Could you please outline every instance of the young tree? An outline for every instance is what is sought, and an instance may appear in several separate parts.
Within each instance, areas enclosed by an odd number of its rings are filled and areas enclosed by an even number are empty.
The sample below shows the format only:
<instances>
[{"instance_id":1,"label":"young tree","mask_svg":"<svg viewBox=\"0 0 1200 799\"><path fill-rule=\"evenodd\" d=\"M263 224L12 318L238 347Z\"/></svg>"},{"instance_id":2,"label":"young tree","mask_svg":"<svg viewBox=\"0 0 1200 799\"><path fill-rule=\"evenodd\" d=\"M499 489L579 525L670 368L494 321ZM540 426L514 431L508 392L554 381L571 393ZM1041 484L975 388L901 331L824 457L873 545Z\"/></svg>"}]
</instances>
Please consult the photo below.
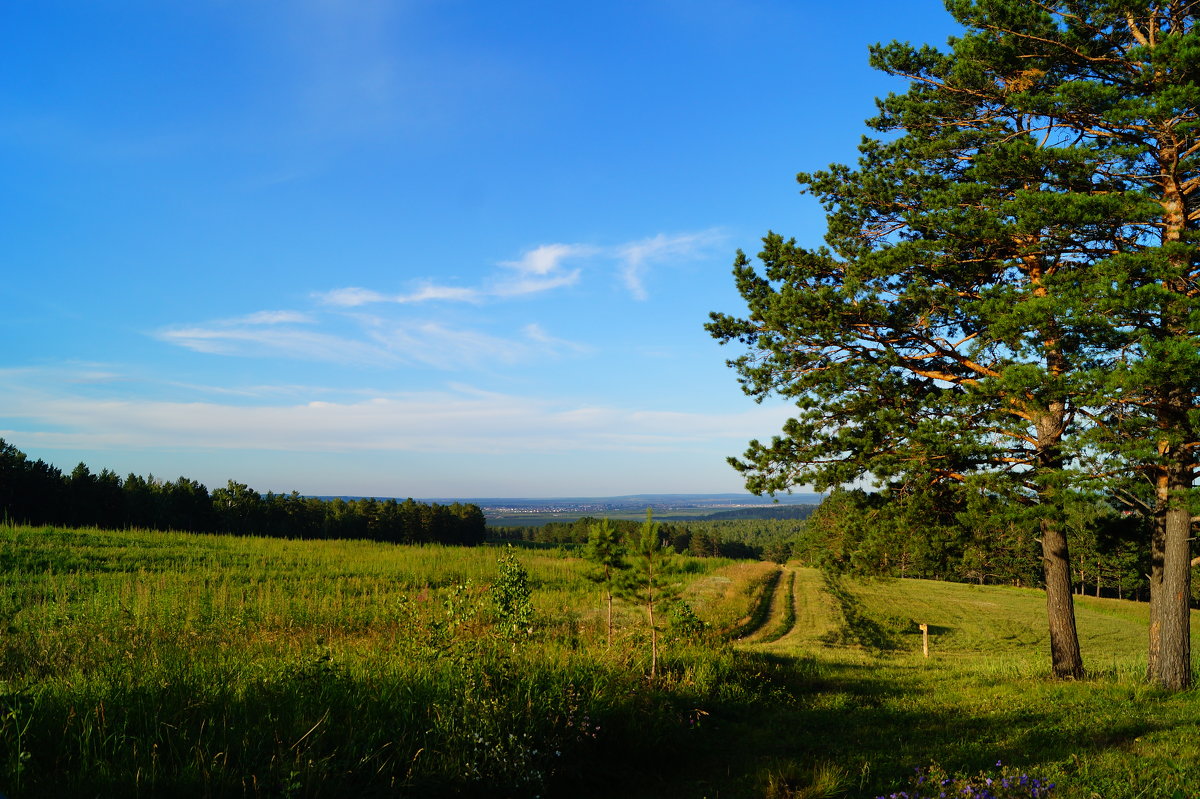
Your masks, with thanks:
<instances>
[{"instance_id":1,"label":"young tree","mask_svg":"<svg viewBox=\"0 0 1200 799\"><path fill-rule=\"evenodd\" d=\"M650 679L656 678L659 651L658 628L655 616L657 606L674 595L676 587L669 581L675 558L674 551L662 541L658 523L653 521L651 511L648 507L646 518L639 531L631 535L628 545L631 568L623 573L622 594L645 607L651 638L651 658Z\"/></svg>"},{"instance_id":2,"label":"young tree","mask_svg":"<svg viewBox=\"0 0 1200 799\"><path fill-rule=\"evenodd\" d=\"M603 587L607 613L607 644L611 647L613 635L613 598L618 573L629 567L625 560L625 548L622 544L620 534L608 518L590 524L590 531L582 556L593 565L594 569L588 576Z\"/></svg>"},{"instance_id":3,"label":"young tree","mask_svg":"<svg viewBox=\"0 0 1200 799\"><path fill-rule=\"evenodd\" d=\"M497 578L491 588L491 597L498 625L505 637L515 640L532 632L533 615L532 594L527 570L516 558L510 545L498 560L499 570Z\"/></svg>"}]
</instances>

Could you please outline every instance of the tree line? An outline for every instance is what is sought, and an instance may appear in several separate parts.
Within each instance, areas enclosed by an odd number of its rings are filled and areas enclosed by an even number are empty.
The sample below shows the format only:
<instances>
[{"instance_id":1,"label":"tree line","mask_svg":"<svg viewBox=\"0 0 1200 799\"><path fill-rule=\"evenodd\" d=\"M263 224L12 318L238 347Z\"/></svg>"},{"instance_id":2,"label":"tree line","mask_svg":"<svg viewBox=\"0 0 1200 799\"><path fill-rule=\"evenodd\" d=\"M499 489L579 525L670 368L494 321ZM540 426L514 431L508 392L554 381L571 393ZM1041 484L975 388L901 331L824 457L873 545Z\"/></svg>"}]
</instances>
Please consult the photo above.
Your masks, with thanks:
<instances>
[{"instance_id":1,"label":"tree line","mask_svg":"<svg viewBox=\"0 0 1200 799\"><path fill-rule=\"evenodd\" d=\"M1036 526L995 508L996 500L986 495L949 494L943 489L934 495L900 495L858 489L833 491L796 536L786 542L790 556L807 565L835 571L874 576L921 578L983 584L1007 584L1022 587L1044 587ZM1080 501L1070 505L1064 523L1073 551L1072 589L1077 594L1146 601L1151 556L1143 518L1120 511L1101 501Z\"/></svg>"},{"instance_id":2,"label":"tree line","mask_svg":"<svg viewBox=\"0 0 1200 799\"><path fill-rule=\"evenodd\" d=\"M810 248L769 231L756 264L739 251L733 269L747 315L713 314L707 330L719 340L746 348L731 361L746 392L759 400L775 394L795 401L797 413L770 442L752 441L743 457L730 459L754 492L775 492L803 484L820 490L872 478L893 494L948 496L953 485L993 501L996 535L1019 526L1038 543L1046 594L1053 673L1070 679L1084 675L1073 605L1070 515L1074 506L1096 500L1141 518L1150 576L1149 678L1166 689L1191 685L1189 600L1195 475L1200 465L1200 59L1200 6L1189 0L947 0L947 8L964 30L942 49L896 42L871 48L871 65L908 83L905 90L880 99L857 163L798 175L798 181L826 210L825 246Z\"/></svg>"},{"instance_id":3,"label":"tree line","mask_svg":"<svg viewBox=\"0 0 1200 799\"><path fill-rule=\"evenodd\" d=\"M108 468L94 474L83 462L67 474L41 460L33 460L0 438L0 517L10 522L70 526L92 526L110 529L134 528L209 533L224 533L307 539L362 539L396 543L480 544L486 536L486 521L482 510L474 504L418 503L411 499L324 499L297 494L262 493L230 479L226 486L209 491L205 485L184 476L172 481L130 474L123 479Z\"/></svg>"},{"instance_id":4,"label":"tree line","mask_svg":"<svg viewBox=\"0 0 1200 799\"><path fill-rule=\"evenodd\" d=\"M674 522L654 522L666 545L678 554L686 554L697 557L720 557L734 559L765 559L784 562L790 551L786 543L803 527L803 521L788 519L738 519L733 520ZM611 525L622 538L640 534L642 523L630 520L614 520L585 516L573 521L550 522L540 526L506 526L489 528L493 537L503 541L522 541L546 544L585 545L597 523Z\"/></svg>"}]
</instances>

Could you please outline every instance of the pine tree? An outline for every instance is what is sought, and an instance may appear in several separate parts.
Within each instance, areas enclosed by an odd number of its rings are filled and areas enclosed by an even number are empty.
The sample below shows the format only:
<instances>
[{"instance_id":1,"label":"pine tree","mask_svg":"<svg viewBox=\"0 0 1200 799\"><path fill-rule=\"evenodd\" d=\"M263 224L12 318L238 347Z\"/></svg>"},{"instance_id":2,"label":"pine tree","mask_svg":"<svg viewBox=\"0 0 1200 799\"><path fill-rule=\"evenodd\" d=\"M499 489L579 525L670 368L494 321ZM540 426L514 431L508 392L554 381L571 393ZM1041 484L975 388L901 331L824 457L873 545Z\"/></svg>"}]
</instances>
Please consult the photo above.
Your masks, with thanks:
<instances>
[{"instance_id":1,"label":"pine tree","mask_svg":"<svg viewBox=\"0 0 1200 799\"><path fill-rule=\"evenodd\" d=\"M608 518L590 524L588 539L583 550L583 556L595 569L588 575L590 579L601 584L604 590L606 605L606 616L607 644L611 647L613 635L613 599L618 574L629 566L625 560L625 550L619 533Z\"/></svg>"},{"instance_id":2,"label":"pine tree","mask_svg":"<svg viewBox=\"0 0 1200 799\"><path fill-rule=\"evenodd\" d=\"M651 639L651 664L649 676L651 680L656 678L659 659L659 631L656 619L656 611L662 603L676 595L678 587L671 582L670 577L674 572L675 553L662 540L659 524L653 521L651 511L648 507L645 521L637 532L630 535L627 547L631 568L622 573L620 588L623 595L645 608Z\"/></svg>"},{"instance_id":3,"label":"pine tree","mask_svg":"<svg viewBox=\"0 0 1200 799\"><path fill-rule=\"evenodd\" d=\"M1150 677L1169 688L1187 685L1186 586L1188 500L1197 449L1193 423L1200 386L1193 242L1197 112L1195 15L1187 2L951 0L947 8L968 30L944 51L898 44L873 48L873 65L910 81L909 91L883 99L872 127L884 136L864 142L859 165L799 176L828 209L828 248L805 250L773 233L764 238L760 272L739 252L734 275L751 313L744 319L714 313L709 331L723 342L740 341L750 352L732 361L747 392L759 399L773 392L796 400L799 413L769 445L752 442L743 460L733 460L751 490L775 492L806 481L822 489L870 474L897 490L920 490L934 482L960 482L1030 508L1037 516L1042 547L1054 674L1070 678L1082 674L1073 610L1064 509L1080 479L1134 471L1156 486L1148 507L1156 519Z\"/></svg>"}]
</instances>

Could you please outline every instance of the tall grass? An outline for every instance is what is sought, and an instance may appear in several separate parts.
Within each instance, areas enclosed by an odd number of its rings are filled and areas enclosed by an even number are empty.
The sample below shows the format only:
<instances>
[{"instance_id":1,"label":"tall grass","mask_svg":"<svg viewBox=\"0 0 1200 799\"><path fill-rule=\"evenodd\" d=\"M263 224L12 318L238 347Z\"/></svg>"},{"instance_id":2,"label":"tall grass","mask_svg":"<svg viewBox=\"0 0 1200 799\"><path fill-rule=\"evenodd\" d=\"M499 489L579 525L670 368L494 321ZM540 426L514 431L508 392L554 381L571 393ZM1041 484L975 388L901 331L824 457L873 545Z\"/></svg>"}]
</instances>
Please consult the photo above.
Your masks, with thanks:
<instances>
[{"instance_id":1,"label":"tall grass","mask_svg":"<svg viewBox=\"0 0 1200 799\"><path fill-rule=\"evenodd\" d=\"M500 553L496 548L406 547L350 541L313 542L151 533L0 527L0 793L8 797L183 796L443 796L646 797L881 796L905 786L916 767L974 776L998 762L1054 783L1060 799L1200 797L1200 706L1194 693L1167 695L1144 684L1145 606L1111 600L1080 600L1076 608L1089 679L1061 683L1049 679L1043 595L1038 591L909 580L825 580L813 570L789 568L787 580L771 580L775 565L687 560L685 600L712 629L735 629L753 616L765 635L733 645L696 631L670 631L658 681L646 680L649 656L643 614L630 605L619 611L617 640L606 647L601 592L581 575L583 563L547 549L515 552L529 574L535 608L533 632L513 638L496 633L489 593ZM921 656L919 623L932 630L931 657Z\"/></svg>"},{"instance_id":2,"label":"tall grass","mask_svg":"<svg viewBox=\"0 0 1200 799\"><path fill-rule=\"evenodd\" d=\"M617 757L632 769L657 767L652 753L676 749L694 733L697 708L754 690L740 685L732 652L679 640L665 659L663 679L647 684L637 615L631 615L616 646L605 647L593 584L582 578L579 563L547 553L519 552L532 584L537 624L532 634L516 643L493 633L487 587L497 574L497 550L485 548L403 547L360 542L310 542L154 533L0 527L0 610L7 621L0 638L0 766L0 789L14 797L121 795L263 796L370 795L536 795L552 789L587 793L594 785L589 776Z\"/></svg>"}]
</instances>

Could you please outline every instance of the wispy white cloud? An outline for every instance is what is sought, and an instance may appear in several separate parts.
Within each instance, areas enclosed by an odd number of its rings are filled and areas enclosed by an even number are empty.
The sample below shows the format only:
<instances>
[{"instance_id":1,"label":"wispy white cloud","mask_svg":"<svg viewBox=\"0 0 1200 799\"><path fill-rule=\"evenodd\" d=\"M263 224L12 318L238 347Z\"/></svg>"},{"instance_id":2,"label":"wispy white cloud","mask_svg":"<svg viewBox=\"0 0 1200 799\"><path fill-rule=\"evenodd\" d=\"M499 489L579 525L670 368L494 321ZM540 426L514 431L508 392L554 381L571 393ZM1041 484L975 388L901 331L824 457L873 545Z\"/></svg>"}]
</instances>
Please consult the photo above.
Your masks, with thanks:
<instances>
[{"instance_id":1,"label":"wispy white cloud","mask_svg":"<svg viewBox=\"0 0 1200 799\"><path fill-rule=\"evenodd\" d=\"M382 367L413 364L448 370L528 363L545 356L590 352L588 347L553 335L538 323L527 323L518 333L498 334L430 314L423 319L389 317L381 313L368 314L349 310L388 304L416 306L434 303L471 303L528 296L579 283L584 267L570 265L571 260L598 259L615 264L629 292L637 299L647 299L644 277L651 265L694 257L722 238L716 230L674 235L664 234L611 247L563 243L545 244L526 251L516 260L499 262L497 271L478 287L448 286L429 280L415 282L409 291L391 294L355 285L312 294L318 306L314 311L266 310L235 318L163 327L154 334L159 340L206 354L285 358Z\"/></svg>"},{"instance_id":2,"label":"wispy white cloud","mask_svg":"<svg viewBox=\"0 0 1200 799\"><path fill-rule=\"evenodd\" d=\"M60 384L49 387L28 373L0 397L0 417L20 425L20 431L0 429L0 436L36 443L39 447L68 449L123 448L337 452L380 450L402 452L497 453L599 451L656 452L711 447L715 441L736 447L749 438L777 428L786 415L780 408L757 406L732 414L665 412L627 407L582 404L536 396L508 395L457 385L438 391L380 394L357 400L311 399L285 404L237 404L212 401L168 401L129 397L94 398ZM14 372L0 371L8 383Z\"/></svg>"},{"instance_id":3,"label":"wispy white cloud","mask_svg":"<svg viewBox=\"0 0 1200 799\"><path fill-rule=\"evenodd\" d=\"M597 253L599 249L588 245L550 244L540 246L526 252L518 260L500 262L501 271L487 279L484 285L478 288L439 285L431 280L419 281L412 291L391 294L361 287L346 287L315 293L314 298L325 305L340 307L357 307L370 304L411 304L440 301L477 303L489 298L508 298L539 293L577 283L581 275L581 268L565 269L562 263L565 259L585 257Z\"/></svg>"},{"instance_id":4,"label":"wispy white cloud","mask_svg":"<svg viewBox=\"0 0 1200 799\"><path fill-rule=\"evenodd\" d=\"M548 333L538 323L530 323L523 328L524 335L531 341L557 349L565 349L580 353L590 352L591 348L586 345L553 336Z\"/></svg>"},{"instance_id":5,"label":"wispy white cloud","mask_svg":"<svg viewBox=\"0 0 1200 799\"><path fill-rule=\"evenodd\" d=\"M217 323L166 328L155 333L159 339L198 352L210 354L260 356L280 356L305 360L365 364L372 364L389 357L385 351L367 342L305 329L257 326L252 324Z\"/></svg>"},{"instance_id":6,"label":"wispy white cloud","mask_svg":"<svg viewBox=\"0 0 1200 799\"><path fill-rule=\"evenodd\" d=\"M313 319L307 314L295 311L283 310L263 311L253 313L237 319L230 320L232 324L241 323L255 325L300 324L312 323Z\"/></svg>"},{"instance_id":7,"label":"wispy white cloud","mask_svg":"<svg viewBox=\"0 0 1200 799\"><path fill-rule=\"evenodd\" d=\"M568 259L586 257L597 254L600 248L588 245L555 243L539 246L524 253L519 260L499 263L510 273L494 281L490 291L497 297L512 297L538 293L578 283L582 269L565 269L562 262Z\"/></svg>"},{"instance_id":8,"label":"wispy white cloud","mask_svg":"<svg viewBox=\"0 0 1200 799\"><path fill-rule=\"evenodd\" d=\"M393 301L400 303L415 303L436 300L464 302L478 302L481 298L478 290L468 288L444 286L440 286L430 282L425 282L418 289L408 294L398 295Z\"/></svg>"},{"instance_id":9,"label":"wispy white cloud","mask_svg":"<svg viewBox=\"0 0 1200 799\"><path fill-rule=\"evenodd\" d=\"M454 327L435 321L403 322L375 319L370 334L371 338L388 352L398 361L421 364L446 371L485 368L498 364L511 365L533 361L539 356L551 354L549 348L542 346L533 347L527 337L514 338L491 335L475 329Z\"/></svg>"},{"instance_id":10,"label":"wispy white cloud","mask_svg":"<svg viewBox=\"0 0 1200 799\"><path fill-rule=\"evenodd\" d=\"M389 301L389 297L383 293L359 287L347 287L324 292L314 293L313 297L323 304L341 307L355 307L368 304L385 302Z\"/></svg>"},{"instance_id":11,"label":"wispy white cloud","mask_svg":"<svg viewBox=\"0 0 1200 799\"><path fill-rule=\"evenodd\" d=\"M519 259L499 262L500 271L491 275L478 288L441 286L431 281L421 281L413 291L393 294L360 287L346 287L313 294L322 304L339 307L355 307L379 303L418 303L434 301L481 302L490 299L507 299L538 294L578 284L583 276L583 266L568 267L566 262L588 259L608 264L617 271L622 283L636 299L647 300L645 277L651 266L667 261L681 261L702 256L704 252L723 241L724 234L715 229L671 235L664 234L611 246L576 243L556 243L540 245L524 252Z\"/></svg>"},{"instance_id":12,"label":"wispy white cloud","mask_svg":"<svg viewBox=\"0 0 1200 799\"><path fill-rule=\"evenodd\" d=\"M313 297L323 304L338 307L356 307L364 305L382 303L409 304L431 301L478 302L481 298L481 293L475 289L459 287L441 286L429 281L423 281L413 291L406 293L388 294L359 287L349 287L314 293Z\"/></svg>"},{"instance_id":13,"label":"wispy white cloud","mask_svg":"<svg viewBox=\"0 0 1200 799\"><path fill-rule=\"evenodd\" d=\"M723 235L714 229L699 232L669 236L664 234L621 245L615 249L619 262L619 273L622 281L635 299L643 300L649 299L645 283L645 276L651 265L672 260L683 260L694 257L724 240Z\"/></svg>"},{"instance_id":14,"label":"wispy white cloud","mask_svg":"<svg viewBox=\"0 0 1200 799\"><path fill-rule=\"evenodd\" d=\"M592 254L597 249L586 245L570 244L549 244L540 246L528 251L518 261L503 261L500 265L516 271L521 274L546 275L557 272L561 269L561 261L567 258Z\"/></svg>"},{"instance_id":15,"label":"wispy white cloud","mask_svg":"<svg viewBox=\"0 0 1200 799\"><path fill-rule=\"evenodd\" d=\"M506 298L538 294L558 288L574 285L579 279L582 270L578 269L545 275L521 274L510 278L497 281L491 288L491 292L494 296Z\"/></svg>"},{"instance_id":16,"label":"wispy white cloud","mask_svg":"<svg viewBox=\"0 0 1200 799\"><path fill-rule=\"evenodd\" d=\"M476 329L434 320L391 319L383 316L359 313L328 321L339 326L336 333L313 328L314 320L304 314L296 317L305 325L290 323L283 314L268 312L239 318L163 328L154 334L162 341L206 354L251 357L275 357L380 368L391 368L404 365L421 365L441 370L488 369L498 365L530 363L568 351L585 353L586 347L551 335L537 324L527 325L514 335L495 335Z\"/></svg>"}]
</instances>

